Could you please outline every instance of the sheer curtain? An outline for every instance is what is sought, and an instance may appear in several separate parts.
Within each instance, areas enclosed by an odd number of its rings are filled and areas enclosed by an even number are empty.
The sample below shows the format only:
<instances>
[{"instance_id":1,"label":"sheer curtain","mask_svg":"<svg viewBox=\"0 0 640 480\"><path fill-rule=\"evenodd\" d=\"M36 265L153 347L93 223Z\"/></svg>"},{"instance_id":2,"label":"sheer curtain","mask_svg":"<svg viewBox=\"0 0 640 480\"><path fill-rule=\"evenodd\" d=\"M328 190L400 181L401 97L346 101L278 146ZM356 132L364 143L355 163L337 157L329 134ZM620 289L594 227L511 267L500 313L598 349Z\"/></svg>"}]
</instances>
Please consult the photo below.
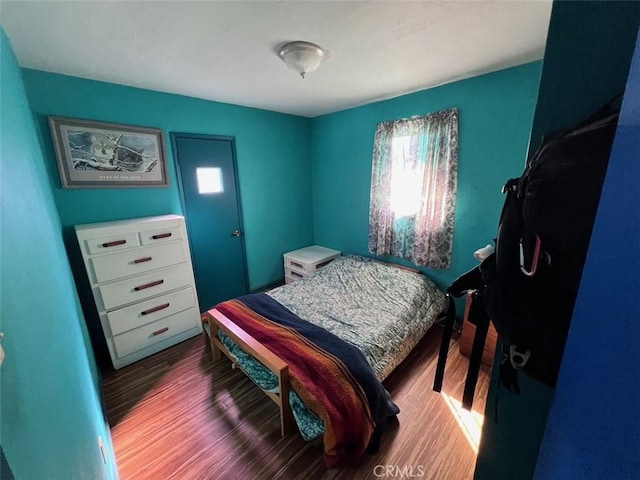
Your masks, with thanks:
<instances>
[{"instance_id":1,"label":"sheer curtain","mask_svg":"<svg viewBox=\"0 0 640 480\"><path fill-rule=\"evenodd\" d=\"M458 137L458 109L452 108L423 116L380 123L377 127L374 144L369 225L369 252L379 256L393 256L405 258L415 264L432 268L448 268L451 264L451 259L457 187Z\"/></svg>"}]
</instances>

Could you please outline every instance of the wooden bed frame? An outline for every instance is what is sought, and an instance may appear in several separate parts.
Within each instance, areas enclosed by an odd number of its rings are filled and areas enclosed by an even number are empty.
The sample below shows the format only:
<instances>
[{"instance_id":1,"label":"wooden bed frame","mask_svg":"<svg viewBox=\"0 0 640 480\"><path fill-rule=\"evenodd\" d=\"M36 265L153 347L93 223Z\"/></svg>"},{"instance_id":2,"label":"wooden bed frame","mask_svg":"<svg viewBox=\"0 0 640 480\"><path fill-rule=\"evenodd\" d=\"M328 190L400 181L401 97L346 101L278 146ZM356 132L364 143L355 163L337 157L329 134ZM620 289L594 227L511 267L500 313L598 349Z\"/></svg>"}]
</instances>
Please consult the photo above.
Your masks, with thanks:
<instances>
[{"instance_id":1,"label":"wooden bed frame","mask_svg":"<svg viewBox=\"0 0 640 480\"><path fill-rule=\"evenodd\" d=\"M218 331L221 330L230 338L244 351L258 360L278 378L278 393L260 389L279 407L280 413L281 434L283 438L293 425L293 417L289 401L289 369L287 364L215 308L208 311L204 318L209 323L210 343L214 363L220 361L223 354L231 360L233 368L239 367L248 378L252 379L243 368L237 364L234 358L218 337Z\"/></svg>"},{"instance_id":2,"label":"wooden bed frame","mask_svg":"<svg viewBox=\"0 0 640 480\"><path fill-rule=\"evenodd\" d=\"M260 389L279 407L280 413L281 434L283 438L293 425L294 421L289 401L289 365L219 311L213 308L202 317L209 324L210 344L214 363L219 362L223 354L231 360L233 368L240 368L249 379L252 379L248 374L236 361L227 348L223 345L218 336L218 331L221 330L239 346L243 351L257 359L278 378L278 393ZM387 265L420 274L419 270L407 266L379 261Z\"/></svg>"}]
</instances>

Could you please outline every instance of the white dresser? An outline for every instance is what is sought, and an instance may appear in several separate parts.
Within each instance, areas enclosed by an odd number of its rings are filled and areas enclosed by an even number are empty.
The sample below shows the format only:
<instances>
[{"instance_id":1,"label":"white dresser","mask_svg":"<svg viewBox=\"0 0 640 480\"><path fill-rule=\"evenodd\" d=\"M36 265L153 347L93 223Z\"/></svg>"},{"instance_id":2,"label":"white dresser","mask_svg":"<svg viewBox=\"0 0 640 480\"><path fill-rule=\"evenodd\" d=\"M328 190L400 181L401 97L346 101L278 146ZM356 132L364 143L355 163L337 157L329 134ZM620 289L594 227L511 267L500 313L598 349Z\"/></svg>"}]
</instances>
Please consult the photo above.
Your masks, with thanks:
<instances>
[{"instance_id":1,"label":"white dresser","mask_svg":"<svg viewBox=\"0 0 640 480\"><path fill-rule=\"evenodd\" d=\"M110 222L81 225L75 227L89 281L114 368L118 369L202 332L202 327L184 218L176 215L168 215Z\"/></svg>"}]
</instances>

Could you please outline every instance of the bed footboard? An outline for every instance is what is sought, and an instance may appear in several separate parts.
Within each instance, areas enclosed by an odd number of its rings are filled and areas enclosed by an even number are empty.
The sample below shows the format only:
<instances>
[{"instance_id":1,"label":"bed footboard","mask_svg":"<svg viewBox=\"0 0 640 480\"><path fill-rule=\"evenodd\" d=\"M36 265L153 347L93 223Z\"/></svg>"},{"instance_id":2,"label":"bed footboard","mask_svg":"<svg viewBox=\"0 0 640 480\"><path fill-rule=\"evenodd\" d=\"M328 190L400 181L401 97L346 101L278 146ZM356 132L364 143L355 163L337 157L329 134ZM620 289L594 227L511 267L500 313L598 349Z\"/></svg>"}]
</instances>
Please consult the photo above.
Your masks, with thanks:
<instances>
[{"instance_id":1,"label":"bed footboard","mask_svg":"<svg viewBox=\"0 0 640 480\"><path fill-rule=\"evenodd\" d=\"M221 360L223 354L229 358L231 362L246 373L240 366L235 364L235 360L217 336L220 329L244 351L258 360L266 367L273 372L278 379L278 393L262 390L273 401L277 404L280 410L281 435L285 436L292 426L293 418L289 401L289 372L288 365L231 320L214 308L206 313L206 319L210 327L210 343L214 362Z\"/></svg>"}]
</instances>

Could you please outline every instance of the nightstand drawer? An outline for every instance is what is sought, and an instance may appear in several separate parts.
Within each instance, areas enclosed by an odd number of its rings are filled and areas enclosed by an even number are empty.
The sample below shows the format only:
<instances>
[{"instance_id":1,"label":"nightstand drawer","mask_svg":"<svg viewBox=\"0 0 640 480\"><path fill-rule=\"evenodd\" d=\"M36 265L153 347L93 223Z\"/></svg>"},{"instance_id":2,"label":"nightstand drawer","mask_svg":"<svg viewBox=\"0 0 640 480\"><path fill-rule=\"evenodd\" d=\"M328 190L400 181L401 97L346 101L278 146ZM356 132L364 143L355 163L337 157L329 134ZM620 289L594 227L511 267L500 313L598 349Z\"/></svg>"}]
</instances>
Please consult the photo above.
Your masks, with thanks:
<instances>
[{"instance_id":1,"label":"nightstand drawer","mask_svg":"<svg viewBox=\"0 0 640 480\"><path fill-rule=\"evenodd\" d=\"M176 248L175 244L168 244L146 247L124 251L109 255L102 255L91 258L91 263L94 275L97 282L105 282L132 275L135 275L172 265L185 262L184 250L181 248Z\"/></svg>"},{"instance_id":2,"label":"nightstand drawer","mask_svg":"<svg viewBox=\"0 0 640 480\"><path fill-rule=\"evenodd\" d=\"M185 264L171 268L157 271L132 278L99 286L98 288L105 310L111 310L117 307L146 299L191 284L192 280L192 272L190 266Z\"/></svg>"},{"instance_id":3,"label":"nightstand drawer","mask_svg":"<svg viewBox=\"0 0 640 480\"><path fill-rule=\"evenodd\" d=\"M303 278L308 275L303 271L292 268L285 267L285 279L286 283L290 283L294 281L299 280Z\"/></svg>"},{"instance_id":4,"label":"nightstand drawer","mask_svg":"<svg viewBox=\"0 0 640 480\"><path fill-rule=\"evenodd\" d=\"M200 318L196 309L192 308L141 327L113 337L113 343L118 357L124 357L142 349L194 328L198 328Z\"/></svg>"},{"instance_id":5,"label":"nightstand drawer","mask_svg":"<svg viewBox=\"0 0 640 480\"><path fill-rule=\"evenodd\" d=\"M112 335L118 335L125 332L142 326L191 308L195 308L194 293L191 287L185 289L126 307L107 313L107 317Z\"/></svg>"}]
</instances>

